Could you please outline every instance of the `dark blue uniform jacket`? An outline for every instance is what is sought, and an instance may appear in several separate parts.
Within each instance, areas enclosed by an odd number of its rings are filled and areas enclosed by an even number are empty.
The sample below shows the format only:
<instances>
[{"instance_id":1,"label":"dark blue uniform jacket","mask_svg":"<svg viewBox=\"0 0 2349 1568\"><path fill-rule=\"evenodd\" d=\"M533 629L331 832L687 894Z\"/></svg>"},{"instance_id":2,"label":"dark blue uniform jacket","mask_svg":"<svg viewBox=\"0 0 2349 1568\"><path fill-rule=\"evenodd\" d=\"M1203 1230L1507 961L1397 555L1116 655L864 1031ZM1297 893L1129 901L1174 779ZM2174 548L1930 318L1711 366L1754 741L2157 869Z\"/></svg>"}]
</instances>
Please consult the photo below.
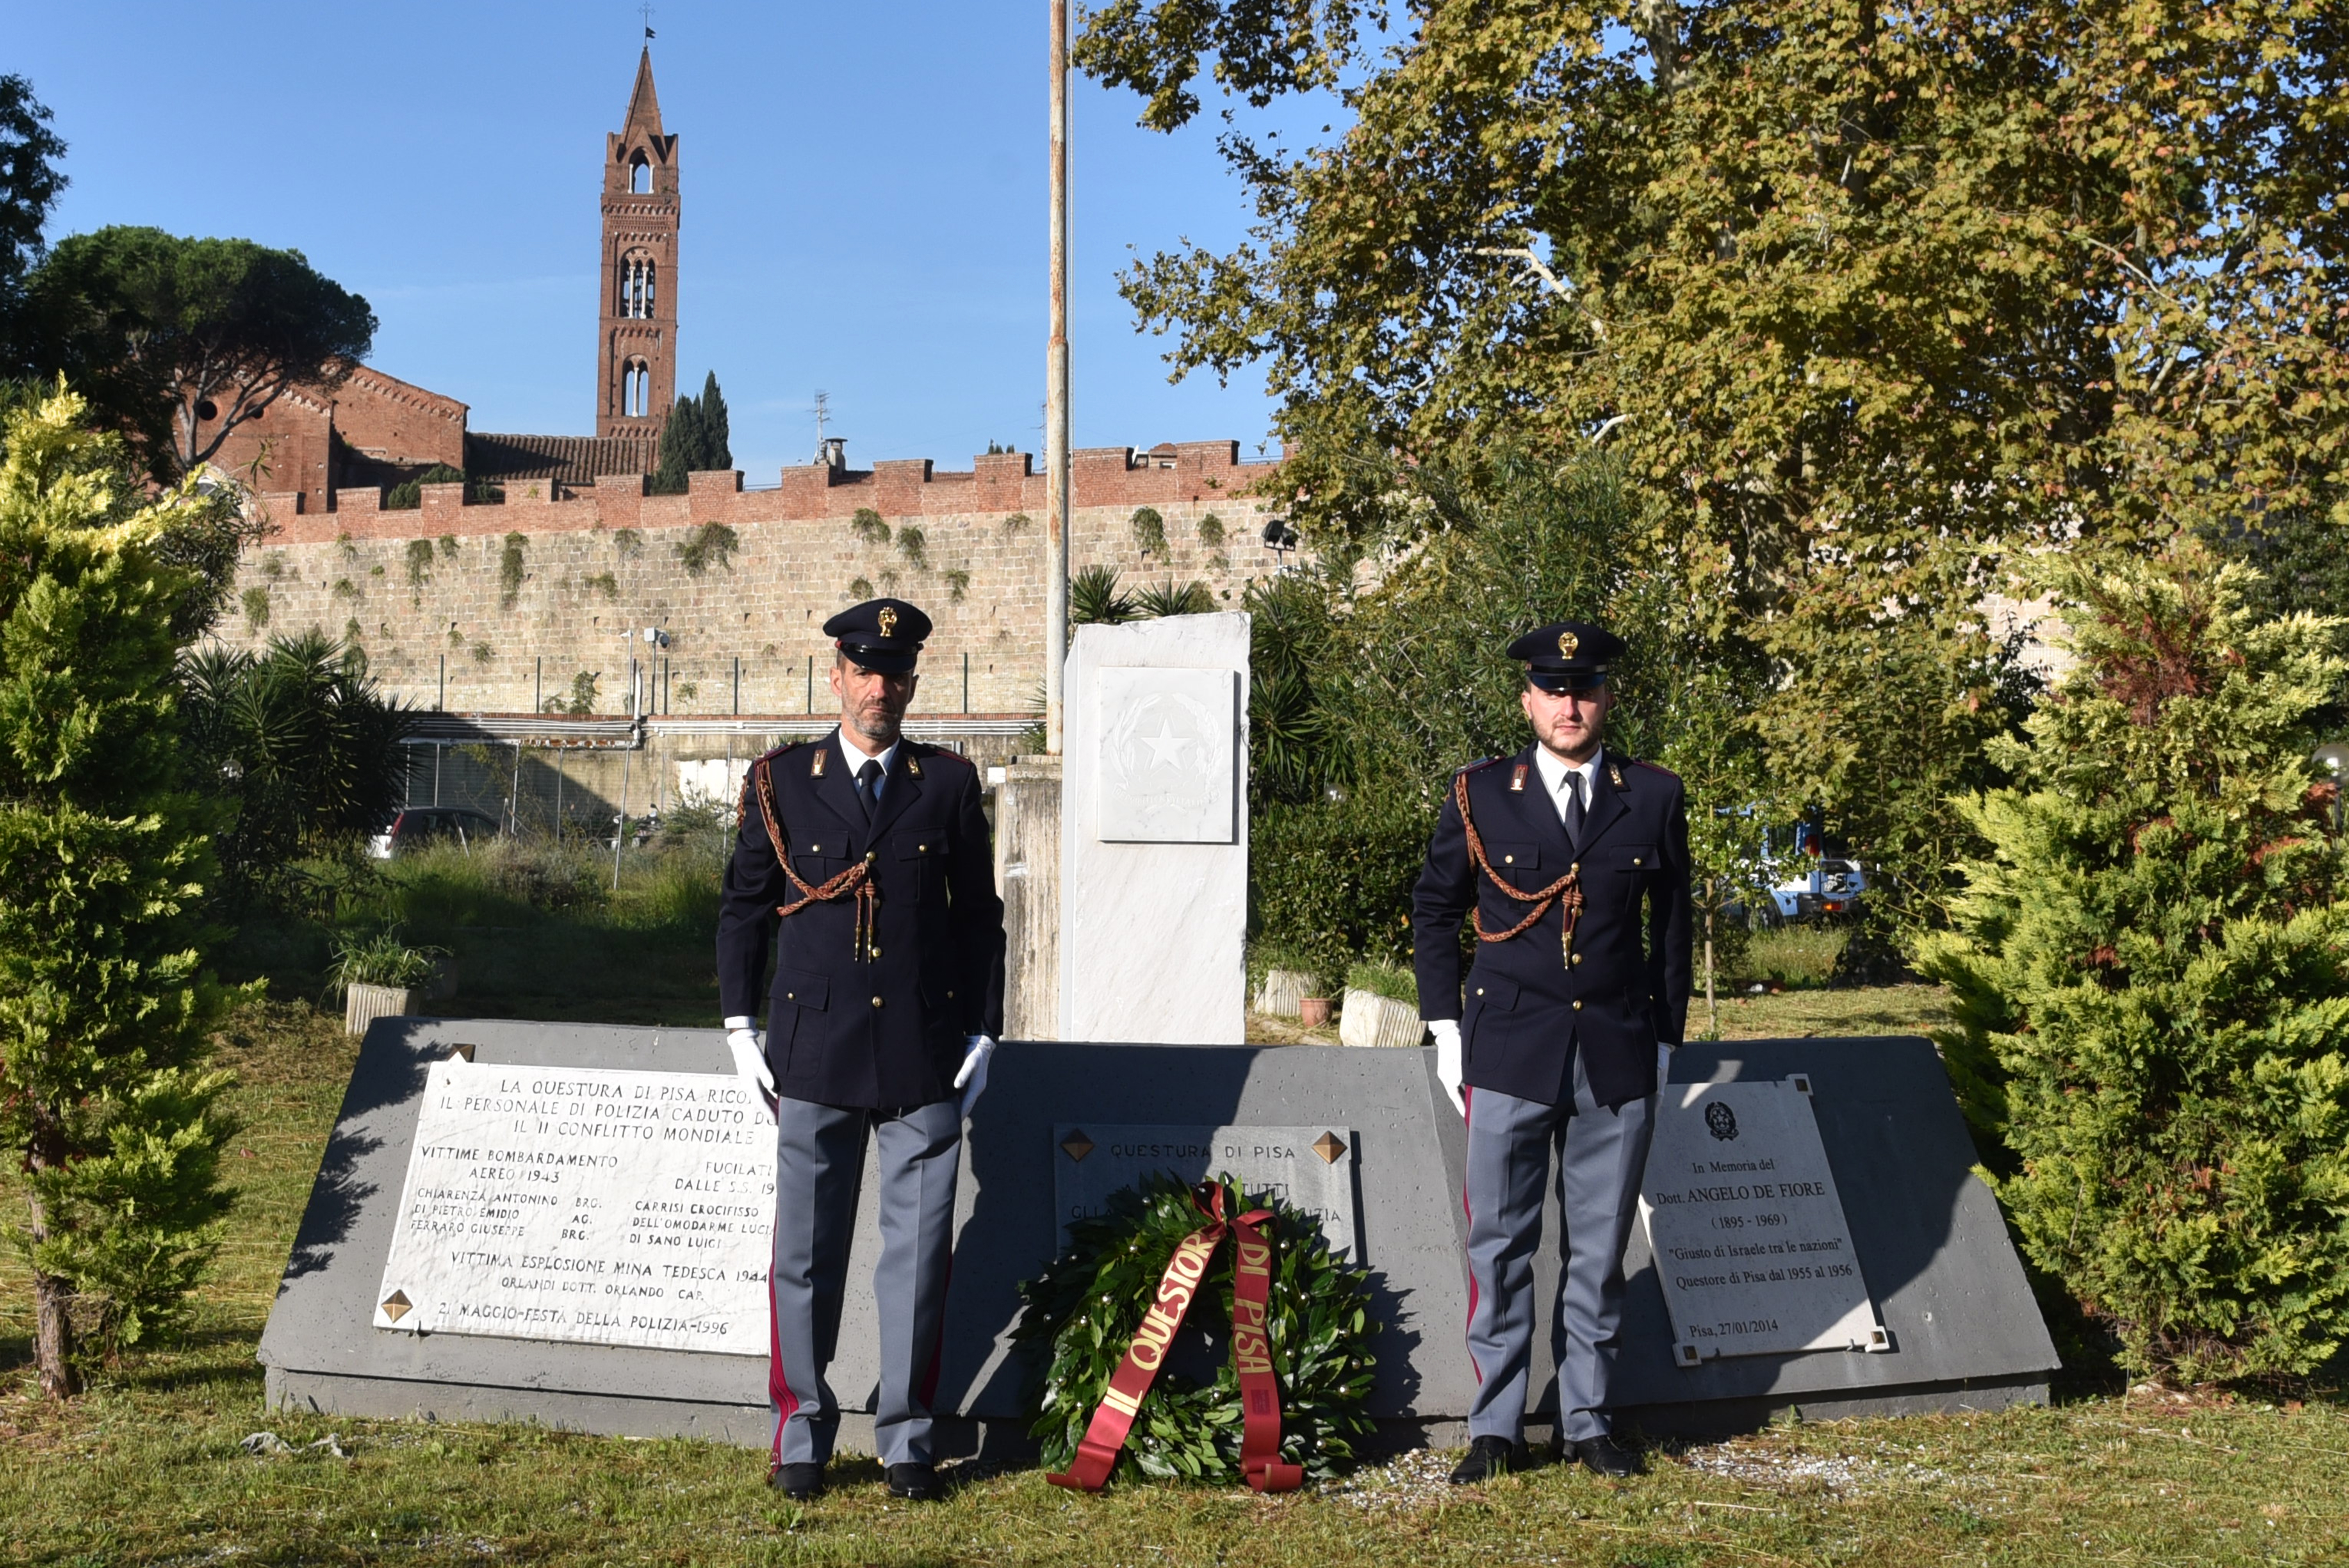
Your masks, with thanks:
<instances>
[{"instance_id":1,"label":"dark blue uniform jacket","mask_svg":"<svg viewBox=\"0 0 2349 1568\"><path fill-rule=\"evenodd\" d=\"M769 995L767 1057L783 1097L843 1108L905 1109L950 1099L968 1034L1000 1034L1004 911L994 884L990 840L976 768L951 751L901 739L869 825L835 733L819 741L782 747L754 762L743 792L738 840L726 878L716 946L723 1016L754 1016L771 948L777 964ZM878 891L876 958L857 949L855 894L809 905L780 920L776 912L804 898L780 868L758 789L762 769L771 782L775 824L801 879L817 888L872 853L872 882Z\"/></svg>"},{"instance_id":2,"label":"dark blue uniform jacket","mask_svg":"<svg viewBox=\"0 0 2349 1568\"><path fill-rule=\"evenodd\" d=\"M1413 900L1415 969L1423 1017L1461 1019L1466 1084L1552 1105L1570 1099L1574 1052L1581 1049L1595 1098L1610 1108L1654 1092L1656 1046L1682 1039L1691 981L1692 909L1684 791L1678 777L1664 769L1605 754L1578 846L1570 842L1527 748L1512 758L1490 759L1464 769L1472 812L1493 871L1526 892L1545 889L1578 864L1584 903L1570 950L1563 942L1561 909L1554 903L1527 931L1503 942L1478 943L1463 996L1459 932L1472 906L1481 911L1484 931L1496 934L1515 927L1531 908L1495 888L1472 862L1458 807L1448 789Z\"/></svg>"}]
</instances>

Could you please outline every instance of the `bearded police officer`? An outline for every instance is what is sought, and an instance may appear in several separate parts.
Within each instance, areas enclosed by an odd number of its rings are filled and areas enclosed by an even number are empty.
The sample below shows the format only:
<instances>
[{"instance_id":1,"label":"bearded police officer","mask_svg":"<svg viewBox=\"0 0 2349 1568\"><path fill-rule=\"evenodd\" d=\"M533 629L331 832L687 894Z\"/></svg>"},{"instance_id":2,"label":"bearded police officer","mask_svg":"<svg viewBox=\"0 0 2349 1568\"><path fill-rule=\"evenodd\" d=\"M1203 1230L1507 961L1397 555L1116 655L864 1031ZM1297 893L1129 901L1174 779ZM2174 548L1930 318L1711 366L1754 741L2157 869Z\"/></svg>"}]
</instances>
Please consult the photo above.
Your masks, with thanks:
<instances>
[{"instance_id":1,"label":"bearded police officer","mask_svg":"<svg viewBox=\"0 0 2349 1568\"><path fill-rule=\"evenodd\" d=\"M1520 752L1463 769L1448 791L1414 895L1415 969L1423 1012L1436 1040L1438 1077L1467 1119L1464 1199L1468 1212L1469 1350L1479 1384L1469 1413L1470 1451L1451 1480L1466 1485L1522 1464L1535 1312L1534 1267L1550 1165L1556 1159L1565 1237L1553 1326L1561 1449L1605 1476L1634 1474L1637 1456L1612 1435L1607 1404L1625 1286L1620 1265L1651 1137L1652 1103L1668 1050L1682 1040L1690 985L1691 901L1684 791L1676 775L1608 750L1601 738L1613 697L1607 674L1625 645L1590 623L1560 622L1517 638L1507 653L1526 669L1521 705L1537 739ZM1463 995L1460 926L1473 921L1475 952Z\"/></svg>"},{"instance_id":2,"label":"bearded police officer","mask_svg":"<svg viewBox=\"0 0 2349 1568\"><path fill-rule=\"evenodd\" d=\"M758 1088L779 1124L771 1279L771 1398L776 1418L769 1482L798 1501L817 1495L837 1429L839 1408L823 1375L836 1346L865 1140L877 1142L882 1253L874 1276L881 1353L874 1439L894 1495L926 1501L940 1495L931 1443L963 1119L982 1092L1001 1014L1003 925L976 769L958 755L902 737L929 618L910 603L887 597L854 606L823 624L837 651L829 680L843 707L840 726L823 738L771 750L751 765L742 793L738 840L726 879L717 944L722 1008L739 1072ZM770 1012L763 1043L751 1026L762 985ZM777 949L773 981L763 983L771 949Z\"/></svg>"}]
</instances>

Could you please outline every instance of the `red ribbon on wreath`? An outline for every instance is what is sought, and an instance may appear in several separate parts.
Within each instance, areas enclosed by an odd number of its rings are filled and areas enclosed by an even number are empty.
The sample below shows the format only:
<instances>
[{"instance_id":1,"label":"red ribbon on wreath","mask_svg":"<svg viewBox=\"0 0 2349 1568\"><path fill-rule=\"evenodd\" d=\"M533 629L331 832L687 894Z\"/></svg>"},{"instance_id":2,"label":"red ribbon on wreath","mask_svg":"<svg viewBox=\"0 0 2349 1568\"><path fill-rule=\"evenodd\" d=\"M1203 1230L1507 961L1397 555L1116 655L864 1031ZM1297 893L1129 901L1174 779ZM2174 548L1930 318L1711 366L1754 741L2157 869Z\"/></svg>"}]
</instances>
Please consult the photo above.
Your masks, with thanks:
<instances>
[{"instance_id":1,"label":"red ribbon on wreath","mask_svg":"<svg viewBox=\"0 0 2349 1568\"><path fill-rule=\"evenodd\" d=\"M1231 1353L1243 1406L1242 1468L1248 1487L1258 1492L1290 1491L1302 1486L1303 1467L1280 1461L1280 1400L1270 1357L1267 1315L1270 1281L1272 1211L1259 1208L1226 1220L1223 1185L1205 1181L1193 1188L1194 1203L1210 1222L1185 1237L1174 1249L1157 1292L1091 1421L1067 1472L1047 1475L1051 1484L1098 1492L1109 1480L1139 1410L1226 1233L1232 1234L1236 1253Z\"/></svg>"}]
</instances>

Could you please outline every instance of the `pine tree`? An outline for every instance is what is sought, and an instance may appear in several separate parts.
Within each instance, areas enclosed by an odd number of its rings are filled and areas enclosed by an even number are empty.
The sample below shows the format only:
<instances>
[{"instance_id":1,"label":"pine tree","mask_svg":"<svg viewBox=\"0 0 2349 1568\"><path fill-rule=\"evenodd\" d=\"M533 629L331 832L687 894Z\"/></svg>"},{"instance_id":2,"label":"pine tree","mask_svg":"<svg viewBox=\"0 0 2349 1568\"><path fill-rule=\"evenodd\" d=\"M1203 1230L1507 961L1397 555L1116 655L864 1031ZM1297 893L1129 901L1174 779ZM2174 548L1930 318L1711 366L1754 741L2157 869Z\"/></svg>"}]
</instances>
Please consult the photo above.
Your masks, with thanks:
<instances>
[{"instance_id":1,"label":"pine tree","mask_svg":"<svg viewBox=\"0 0 2349 1568\"><path fill-rule=\"evenodd\" d=\"M1952 986L1959 1026L1940 1044L1984 1146L2003 1148L1994 1181L2033 1264L2116 1335L2129 1367L2190 1379L2312 1371L2349 1335L2349 923L2334 787L2311 771L2312 716L2341 682L2340 622L2302 614L2263 621L2245 607L2257 576L2187 543L2157 560L2054 563L2046 580L2064 609L2078 665L2003 751L2017 784L1975 799L1969 814L1992 850L1970 866L1952 933L1928 944L1925 967Z\"/></svg>"},{"instance_id":2,"label":"pine tree","mask_svg":"<svg viewBox=\"0 0 2349 1568\"><path fill-rule=\"evenodd\" d=\"M140 1341L179 1312L214 1247L230 1196L218 1181L218 1155L233 1129L218 1102L230 1079L204 1068L209 1024L223 997L200 968L202 883L210 872L208 810L184 789L174 702L177 626L214 588L198 573L166 561L174 524L198 502L186 490L142 506L119 440L86 431L87 404L63 392L10 418L0 480L0 1150L26 1173L30 1223L6 1233L34 1274L36 1363L43 1388L59 1398L78 1388L80 1339L102 1348Z\"/></svg>"}]
</instances>

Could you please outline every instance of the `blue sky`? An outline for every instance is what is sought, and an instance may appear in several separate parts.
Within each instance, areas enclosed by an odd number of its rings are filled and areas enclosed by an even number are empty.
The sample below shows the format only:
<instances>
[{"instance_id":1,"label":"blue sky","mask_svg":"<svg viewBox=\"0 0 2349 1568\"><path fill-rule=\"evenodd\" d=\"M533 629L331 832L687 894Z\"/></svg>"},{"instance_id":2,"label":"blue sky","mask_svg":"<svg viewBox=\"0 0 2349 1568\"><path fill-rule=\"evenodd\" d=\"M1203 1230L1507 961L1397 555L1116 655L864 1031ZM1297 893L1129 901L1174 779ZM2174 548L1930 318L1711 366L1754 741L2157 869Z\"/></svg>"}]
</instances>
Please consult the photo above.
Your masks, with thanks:
<instances>
[{"instance_id":1,"label":"blue sky","mask_svg":"<svg viewBox=\"0 0 2349 1568\"><path fill-rule=\"evenodd\" d=\"M76 0L74 5L12 7L6 70L26 75L68 144L67 190L49 236L125 222L286 245L369 300L380 319L374 364L471 405L473 429L563 433L591 431L598 183L605 133L619 128L643 36L638 7L615 0L353 5ZM730 405L735 459L759 483L812 450L812 393L824 388L854 464L924 455L957 469L991 439L1039 449L1044 332L1045 4L896 0L823 6L795 0L656 0L654 61L666 128L684 138L679 390L716 369ZM1072 291L1076 443L1095 446L1230 438L1253 456L1271 410L1258 377L1167 385L1162 340L1137 335L1113 279L1127 260L1190 239L1222 249L1241 238L1249 211L1213 146L1214 116L1170 138L1135 128L1136 100L1076 78ZM1278 120L1316 133L1335 111L1322 103L1288 106Z\"/></svg>"}]
</instances>

